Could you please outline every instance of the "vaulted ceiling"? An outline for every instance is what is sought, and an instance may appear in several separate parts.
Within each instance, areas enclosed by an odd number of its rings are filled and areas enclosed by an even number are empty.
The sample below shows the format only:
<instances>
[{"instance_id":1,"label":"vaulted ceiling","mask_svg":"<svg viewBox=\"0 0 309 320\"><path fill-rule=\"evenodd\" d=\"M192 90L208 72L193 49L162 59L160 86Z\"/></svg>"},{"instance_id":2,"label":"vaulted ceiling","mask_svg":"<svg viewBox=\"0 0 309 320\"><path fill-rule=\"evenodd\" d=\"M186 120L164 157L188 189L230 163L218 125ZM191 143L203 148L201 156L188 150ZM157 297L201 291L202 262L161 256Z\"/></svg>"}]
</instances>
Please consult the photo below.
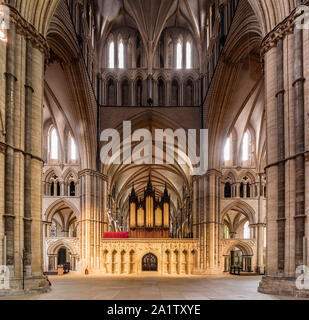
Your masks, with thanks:
<instances>
[{"instance_id":1,"label":"vaulted ceiling","mask_svg":"<svg viewBox=\"0 0 309 320\"><path fill-rule=\"evenodd\" d=\"M95 0L95 15L98 40L104 43L111 29L123 26L127 26L135 28L139 31L144 42L146 48L150 53L154 51L163 30L167 27L182 27L188 29L196 39L197 43L201 43L205 37L204 36L207 12L210 2L209 0L136 0Z\"/></svg>"}]
</instances>

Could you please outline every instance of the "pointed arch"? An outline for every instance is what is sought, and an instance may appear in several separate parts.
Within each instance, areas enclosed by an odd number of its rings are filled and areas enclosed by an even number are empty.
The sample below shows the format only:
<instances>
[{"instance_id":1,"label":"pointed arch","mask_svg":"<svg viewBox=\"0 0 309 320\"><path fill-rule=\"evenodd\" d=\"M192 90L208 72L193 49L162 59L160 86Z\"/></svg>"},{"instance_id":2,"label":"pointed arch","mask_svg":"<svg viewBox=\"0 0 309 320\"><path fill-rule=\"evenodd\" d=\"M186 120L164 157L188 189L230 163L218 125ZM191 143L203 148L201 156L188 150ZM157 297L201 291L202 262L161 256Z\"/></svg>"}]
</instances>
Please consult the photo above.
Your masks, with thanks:
<instances>
[{"instance_id":1,"label":"pointed arch","mask_svg":"<svg viewBox=\"0 0 309 320\"><path fill-rule=\"evenodd\" d=\"M229 255L231 250L232 250L236 247L240 249L243 253L244 255L249 256L253 256L254 254L252 249L250 245L245 241L244 241L236 239L234 240L227 240L229 244L228 245L224 250L223 254L224 256L228 256Z\"/></svg>"},{"instance_id":2,"label":"pointed arch","mask_svg":"<svg viewBox=\"0 0 309 320\"><path fill-rule=\"evenodd\" d=\"M63 207L67 207L71 209L77 217L80 217L80 212L79 210L70 200L66 199L59 199L51 204L45 211L45 213L43 213L44 218L45 216L45 221L51 222L52 220L53 215L60 209Z\"/></svg>"},{"instance_id":3,"label":"pointed arch","mask_svg":"<svg viewBox=\"0 0 309 320\"><path fill-rule=\"evenodd\" d=\"M253 208L247 203L241 200L236 200L225 207L221 212L221 221L223 221L224 217L230 210L234 210L239 212L246 216L251 224L255 224L255 212Z\"/></svg>"},{"instance_id":4,"label":"pointed arch","mask_svg":"<svg viewBox=\"0 0 309 320\"><path fill-rule=\"evenodd\" d=\"M48 247L47 252L48 255L57 254L59 249L62 247L64 247L68 248L71 253L72 254L78 256L79 256L78 248L75 247L72 243L72 242L65 239L60 239L54 242Z\"/></svg>"},{"instance_id":5,"label":"pointed arch","mask_svg":"<svg viewBox=\"0 0 309 320\"><path fill-rule=\"evenodd\" d=\"M128 79L129 78L124 77L121 82L121 102L122 106L126 106L131 105L130 100L131 95L130 94L130 83Z\"/></svg>"},{"instance_id":6,"label":"pointed arch","mask_svg":"<svg viewBox=\"0 0 309 320\"><path fill-rule=\"evenodd\" d=\"M171 98L171 105L174 106L178 106L179 104L179 82L175 77L172 81L172 85Z\"/></svg>"}]
</instances>

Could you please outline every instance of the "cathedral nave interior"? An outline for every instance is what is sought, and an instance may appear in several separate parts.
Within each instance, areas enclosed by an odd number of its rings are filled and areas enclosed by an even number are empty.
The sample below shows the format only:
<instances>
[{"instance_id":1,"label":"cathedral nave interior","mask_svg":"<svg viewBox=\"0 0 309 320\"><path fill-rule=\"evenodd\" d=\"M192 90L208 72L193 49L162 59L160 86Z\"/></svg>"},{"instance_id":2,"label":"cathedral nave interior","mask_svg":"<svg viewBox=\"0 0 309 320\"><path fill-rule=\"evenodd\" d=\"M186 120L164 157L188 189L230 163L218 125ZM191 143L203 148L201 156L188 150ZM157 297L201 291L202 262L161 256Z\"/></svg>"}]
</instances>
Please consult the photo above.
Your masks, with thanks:
<instances>
[{"instance_id":1,"label":"cathedral nave interior","mask_svg":"<svg viewBox=\"0 0 309 320\"><path fill-rule=\"evenodd\" d=\"M0 34L0 169L0 213L4 220L0 224L0 265L8 265L12 290L20 290L22 276L28 289L45 288L42 273L56 275L60 267L75 274L102 274L108 276L154 274L164 276L257 275L262 277L258 290L265 293L307 296L307 290L301 291L295 288L296 268L307 263L308 211L308 113L309 31L296 28L298 16L297 6L308 7L308 2L295 0L240 0L101 0L51 0L48 4L33 0L24 5L17 1L4 1L10 12L11 28ZM191 158L181 156L172 164L166 162L147 164L140 159L139 163L126 163L125 142L121 142L121 163L103 163L99 153L104 145L100 132L110 128L124 135L124 124L130 120L132 133L145 128L154 136L156 129L183 129L188 142L190 129L208 130L208 171L201 175L193 175ZM163 153L165 161L170 155L167 146ZM197 144L198 152L203 152L203 145ZM152 139L152 152L158 148ZM180 146L182 137L174 138Z\"/></svg>"}]
</instances>

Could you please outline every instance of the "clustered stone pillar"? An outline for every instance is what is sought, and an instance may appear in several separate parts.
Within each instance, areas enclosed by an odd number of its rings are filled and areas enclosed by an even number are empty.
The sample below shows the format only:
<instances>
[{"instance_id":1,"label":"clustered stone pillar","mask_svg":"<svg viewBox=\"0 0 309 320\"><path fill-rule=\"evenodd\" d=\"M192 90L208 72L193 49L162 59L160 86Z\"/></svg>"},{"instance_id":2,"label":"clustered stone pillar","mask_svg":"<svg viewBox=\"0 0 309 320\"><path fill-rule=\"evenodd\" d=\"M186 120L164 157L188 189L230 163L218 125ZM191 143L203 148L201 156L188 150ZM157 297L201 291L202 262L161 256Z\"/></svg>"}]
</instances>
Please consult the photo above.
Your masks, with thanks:
<instances>
[{"instance_id":1,"label":"clustered stone pillar","mask_svg":"<svg viewBox=\"0 0 309 320\"><path fill-rule=\"evenodd\" d=\"M285 155L285 141L284 137L285 133L284 118L285 111L284 100L285 91L284 88L283 65L283 40L279 39L277 46L277 91L276 95L277 103L277 117L278 125L277 123L278 133L278 199L278 219L277 217L278 225L278 270L282 273L284 270L285 244L285 161L284 163Z\"/></svg>"},{"instance_id":2,"label":"clustered stone pillar","mask_svg":"<svg viewBox=\"0 0 309 320\"><path fill-rule=\"evenodd\" d=\"M198 265L198 269L200 269L195 271L199 272L204 268L204 264L206 261L206 244L205 223L204 219L205 215L205 197L204 193L205 187L205 178L203 175L202 177L196 176L193 181L193 237L199 239L200 243L200 247Z\"/></svg>"},{"instance_id":3,"label":"clustered stone pillar","mask_svg":"<svg viewBox=\"0 0 309 320\"><path fill-rule=\"evenodd\" d=\"M221 227L219 219L220 213L220 196L221 174L219 171L212 169L206 175L194 177L193 186L193 234L194 238L198 238L200 242L199 247L200 247L199 258L199 269L195 272L206 273L216 273L220 268L220 256L219 240L221 232Z\"/></svg>"},{"instance_id":4,"label":"clustered stone pillar","mask_svg":"<svg viewBox=\"0 0 309 320\"><path fill-rule=\"evenodd\" d=\"M305 77L304 79L303 44L303 29L294 28L294 80L293 84L294 90L294 114L295 136L295 212L295 266L305 265L303 247L305 232L305 171L304 152L305 150L304 135L305 130L304 125L304 85ZM296 4L300 4L303 2L298 0Z\"/></svg>"},{"instance_id":5,"label":"clustered stone pillar","mask_svg":"<svg viewBox=\"0 0 309 320\"><path fill-rule=\"evenodd\" d=\"M103 232L107 231L107 216L104 198L106 186L106 176L100 173L86 168L79 173L80 181L81 211L81 218L80 222L81 226L81 261L82 271L88 268L88 270L100 270L101 266L100 251L101 239L103 236Z\"/></svg>"},{"instance_id":6,"label":"clustered stone pillar","mask_svg":"<svg viewBox=\"0 0 309 320\"><path fill-rule=\"evenodd\" d=\"M33 92L32 83L32 46L31 42L27 39L26 50L26 72L25 95L25 147L24 184L25 191L24 194L25 211L24 214L24 257L25 271L27 276L31 275L31 212L31 163L31 154L32 118L32 96Z\"/></svg>"},{"instance_id":7,"label":"clustered stone pillar","mask_svg":"<svg viewBox=\"0 0 309 320\"><path fill-rule=\"evenodd\" d=\"M14 123L15 101L15 84L16 80L15 71L15 40L16 36L14 24L8 31L8 37L6 61L6 97L5 102L6 108L5 112L6 144L5 171L5 210L4 215L5 223L6 249L5 256L6 258L4 262L10 269L10 273L11 277L14 277L14 223L15 216L14 211Z\"/></svg>"},{"instance_id":8,"label":"clustered stone pillar","mask_svg":"<svg viewBox=\"0 0 309 320\"><path fill-rule=\"evenodd\" d=\"M267 164L266 168L267 178L267 246L266 276L262 280L258 290L265 293L309 296L308 290L300 290L296 287L297 267L307 264L308 249L306 245L309 230L305 212L309 205L305 200L308 193L308 185L305 178L308 174L305 164L305 155L308 151L308 133L305 125L308 121L308 104L306 100L308 96L308 86L305 86L308 75L308 62L309 56L308 35L304 36L304 31L295 27L295 11L279 25L264 39L263 46L265 66L265 96L267 131ZM296 3L301 5L301 0Z\"/></svg>"},{"instance_id":9,"label":"clustered stone pillar","mask_svg":"<svg viewBox=\"0 0 309 320\"><path fill-rule=\"evenodd\" d=\"M10 28L7 32L7 41L0 41L1 60L1 71L4 75L1 90L4 98L0 99L0 109L4 119L3 124L6 138L1 140L1 148L4 153L0 158L1 177L4 182L0 187L0 199L5 205L0 207L0 214L3 214L4 232L0 245L2 255L0 261L10 269L10 289L22 290L24 284L24 289L44 289L48 285L42 274L43 253L42 248L42 129L44 58L48 51L46 40L25 20L19 14L14 8L9 6L10 16Z\"/></svg>"},{"instance_id":10,"label":"clustered stone pillar","mask_svg":"<svg viewBox=\"0 0 309 320\"><path fill-rule=\"evenodd\" d=\"M214 169L210 169L207 174L206 195L206 230L207 238L206 236L207 250L207 268L212 272L216 272L219 270L220 266L219 238L221 233L220 216L220 195L221 173Z\"/></svg>"}]
</instances>

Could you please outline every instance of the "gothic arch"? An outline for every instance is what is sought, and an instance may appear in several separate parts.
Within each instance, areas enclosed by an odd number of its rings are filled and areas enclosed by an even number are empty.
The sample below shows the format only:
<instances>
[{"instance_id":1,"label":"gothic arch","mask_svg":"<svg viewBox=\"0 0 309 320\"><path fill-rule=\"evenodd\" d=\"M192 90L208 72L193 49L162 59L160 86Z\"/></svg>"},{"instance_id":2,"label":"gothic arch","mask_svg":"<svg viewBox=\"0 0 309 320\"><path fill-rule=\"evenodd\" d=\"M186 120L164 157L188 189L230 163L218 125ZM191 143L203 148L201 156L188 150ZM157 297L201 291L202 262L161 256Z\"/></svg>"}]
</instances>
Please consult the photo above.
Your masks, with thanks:
<instances>
[{"instance_id":1,"label":"gothic arch","mask_svg":"<svg viewBox=\"0 0 309 320\"><path fill-rule=\"evenodd\" d=\"M243 181L241 180L245 177L248 177L250 184L252 184L256 183L256 174L251 170L247 170L249 171L244 171L240 174L239 175L239 181Z\"/></svg>"},{"instance_id":2,"label":"gothic arch","mask_svg":"<svg viewBox=\"0 0 309 320\"><path fill-rule=\"evenodd\" d=\"M254 254L252 249L250 245L244 241L236 239L234 240L229 240L229 245L225 249L223 255L227 256L228 255L230 254L230 251L236 247L240 249L246 257L247 256L253 256Z\"/></svg>"},{"instance_id":3,"label":"gothic arch","mask_svg":"<svg viewBox=\"0 0 309 320\"><path fill-rule=\"evenodd\" d=\"M44 218L45 216L45 221L51 222L52 220L53 215L63 206L69 207L74 213L77 217L77 218L80 217L80 212L76 206L68 199L59 199L51 204L45 211L45 212L43 215Z\"/></svg>"},{"instance_id":4,"label":"gothic arch","mask_svg":"<svg viewBox=\"0 0 309 320\"><path fill-rule=\"evenodd\" d=\"M126 77L126 76L122 78L120 83L121 91L121 105L123 106L127 106L131 105L131 83L128 77Z\"/></svg>"},{"instance_id":5,"label":"gothic arch","mask_svg":"<svg viewBox=\"0 0 309 320\"><path fill-rule=\"evenodd\" d=\"M64 247L68 248L72 255L79 255L78 249L69 241L68 241L65 239L59 239L50 245L47 250L47 254L50 255L57 254L59 249L62 247Z\"/></svg>"},{"instance_id":6,"label":"gothic arch","mask_svg":"<svg viewBox=\"0 0 309 320\"><path fill-rule=\"evenodd\" d=\"M66 181L68 180L71 175L72 175L75 181L78 181L78 174L74 168L67 168L63 174L62 177L63 175L63 180Z\"/></svg>"},{"instance_id":7,"label":"gothic arch","mask_svg":"<svg viewBox=\"0 0 309 320\"><path fill-rule=\"evenodd\" d=\"M224 182L231 180L232 183L236 183L237 179L235 175L232 171L228 171L225 175L224 173L224 176L222 180Z\"/></svg>"},{"instance_id":8,"label":"gothic arch","mask_svg":"<svg viewBox=\"0 0 309 320\"><path fill-rule=\"evenodd\" d=\"M48 182L52 177L52 175L56 175L60 181L62 178L62 174L60 170L57 166L54 166L50 168L45 172L44 172L43 176L44 178L44 182Z\"/></svg>"},{"instance_id":9,"label":"gothic arch","mask_svg":"<svg viewBox=\"0 0 309 320\"><path fill-rule=\"evenodd\" d=\"M229 212L227 211L233 210L238 211L245 215L248 219L250 224L255 224L256 219L255 215L256 215L254 210L249 204L244 201L238 200L235 201L225 207L221 212L221 221L223 221L224 216Z\"/></svg>"}]
</instances>

